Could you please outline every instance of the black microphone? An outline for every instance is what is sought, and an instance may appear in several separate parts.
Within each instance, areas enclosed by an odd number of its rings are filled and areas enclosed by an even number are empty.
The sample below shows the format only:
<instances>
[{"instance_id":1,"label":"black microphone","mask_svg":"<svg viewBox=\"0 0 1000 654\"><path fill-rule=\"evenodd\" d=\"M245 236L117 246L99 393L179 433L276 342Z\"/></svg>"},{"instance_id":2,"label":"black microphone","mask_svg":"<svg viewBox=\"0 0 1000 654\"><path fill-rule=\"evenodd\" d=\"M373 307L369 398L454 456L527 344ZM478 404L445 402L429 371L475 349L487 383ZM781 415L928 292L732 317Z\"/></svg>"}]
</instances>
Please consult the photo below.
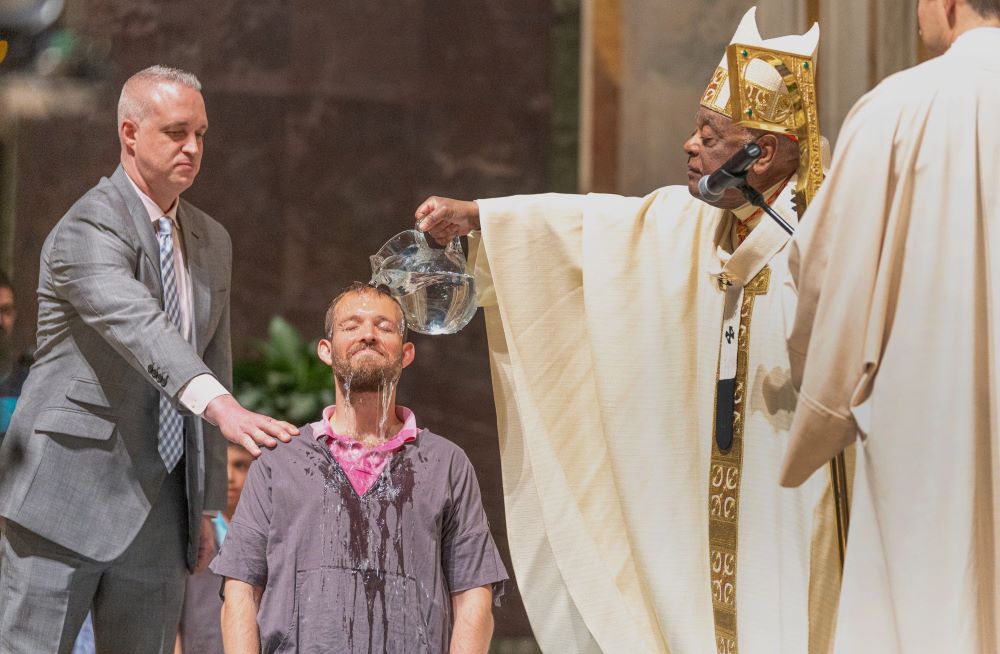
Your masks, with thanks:
<instances>
[{"instance_id":1,"label":"black microphone","mask_svg":"<svg viewBox=\"0 0 1000 654\"><path fill-rule=\"evenodd\" d=\"M740 185L744 181L748 170L763 153L761 147L755 143L749 143L744 146L716 171L701 178L698 185L699 194L705 202L715 202L721 199L727 189Z\"/></svg>"}]
</instances>

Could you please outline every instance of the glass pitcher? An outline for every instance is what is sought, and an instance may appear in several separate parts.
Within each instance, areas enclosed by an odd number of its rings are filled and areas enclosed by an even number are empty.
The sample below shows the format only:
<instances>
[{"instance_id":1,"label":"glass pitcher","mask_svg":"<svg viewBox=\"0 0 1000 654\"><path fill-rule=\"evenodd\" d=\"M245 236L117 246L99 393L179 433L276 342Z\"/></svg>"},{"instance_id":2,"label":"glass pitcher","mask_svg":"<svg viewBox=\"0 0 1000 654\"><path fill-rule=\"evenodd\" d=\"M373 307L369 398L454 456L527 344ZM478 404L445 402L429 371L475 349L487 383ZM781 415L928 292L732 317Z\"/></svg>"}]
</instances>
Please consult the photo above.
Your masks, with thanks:
<instances>
[{"instance_id":1,"label":"glass pitcher","mask_svg":"<svg viewBox=\"0 0 1000 654\"><path fill-rule=\"evenodd\" d=\"M435 335L456 333L470 322L477 308L474 277L466 273L466 259L458 237L442 248L430 243L423 232L411 229L399 233L382 246L376 254L370 257L373 283L386 286L401 304L409 328L419 333Z\"/></svg>"}]
</instances>

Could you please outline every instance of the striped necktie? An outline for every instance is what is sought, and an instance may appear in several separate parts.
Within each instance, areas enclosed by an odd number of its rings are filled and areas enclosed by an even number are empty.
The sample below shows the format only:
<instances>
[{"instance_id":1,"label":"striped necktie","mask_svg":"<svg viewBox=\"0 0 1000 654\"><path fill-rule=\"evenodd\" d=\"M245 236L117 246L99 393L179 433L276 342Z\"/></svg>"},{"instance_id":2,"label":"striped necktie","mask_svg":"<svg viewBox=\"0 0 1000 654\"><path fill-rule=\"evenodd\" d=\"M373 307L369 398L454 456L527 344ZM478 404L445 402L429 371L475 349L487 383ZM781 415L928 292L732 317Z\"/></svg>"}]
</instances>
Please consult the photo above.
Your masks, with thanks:
<instances>
[{"instance_id":1,"label":"striped necktie","mask_svg":"<svg viewBox=\"0 0 1000 654\"><path fill-rule=\"evenodd\" d=\"M174 264L172 230L171 220L165 216L159 219L157 223L164 311L173 323L180 329L180 309ZM177 464L183 452L183 443L184 425L183 418L167 397L161 393L159 400L159 417L158 450L168 472L172 471Z\"/></svg>"}]
</instances>

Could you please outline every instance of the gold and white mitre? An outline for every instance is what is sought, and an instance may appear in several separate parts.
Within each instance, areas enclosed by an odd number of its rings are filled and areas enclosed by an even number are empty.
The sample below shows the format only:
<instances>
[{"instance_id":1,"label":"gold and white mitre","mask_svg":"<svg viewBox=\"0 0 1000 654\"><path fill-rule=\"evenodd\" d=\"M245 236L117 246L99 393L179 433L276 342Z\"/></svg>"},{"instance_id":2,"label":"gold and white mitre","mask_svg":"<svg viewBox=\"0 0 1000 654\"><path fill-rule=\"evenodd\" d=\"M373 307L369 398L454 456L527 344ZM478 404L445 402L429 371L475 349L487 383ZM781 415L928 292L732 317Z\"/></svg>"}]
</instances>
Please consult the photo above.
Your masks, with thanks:
<instances>
[{"instance_id":1,"label":"gold and white mitre","mask_svg":"<svg viewBox=\"0 0 1000 654\"><path fill-rule=\"evenodd\" d=\"M757 113L754 119L766 124L780 125L793 130L792 100L781 75L774 67L759 59L752 59L743 72L744 89ZM819 26L815 22L808 32L802 35L789 35L767 39L761 37L756 20L756 7L751 7L743 17L730 43L744 45L806 57L814 61L819 39ZM731 98L730 71L725 53L700 101L702 106L735 120L740 120L734 114Z\"/></svg>"}]
</instances>

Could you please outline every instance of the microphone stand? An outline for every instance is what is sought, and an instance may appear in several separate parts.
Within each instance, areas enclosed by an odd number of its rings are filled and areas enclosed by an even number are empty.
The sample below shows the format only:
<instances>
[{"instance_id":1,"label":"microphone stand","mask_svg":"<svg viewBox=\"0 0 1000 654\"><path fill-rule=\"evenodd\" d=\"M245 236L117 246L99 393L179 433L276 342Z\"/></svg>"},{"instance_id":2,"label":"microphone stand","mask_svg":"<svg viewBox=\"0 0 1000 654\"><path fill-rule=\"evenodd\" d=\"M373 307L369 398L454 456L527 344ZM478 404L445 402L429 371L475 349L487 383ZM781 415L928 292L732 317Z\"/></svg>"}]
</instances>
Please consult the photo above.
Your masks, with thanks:
<instances>
[{"instance_id":1,"label":"microphone stand","mask_svg":"<svg viewBox=\"0 0 1000 654\"><path fill-rule=\"evenodd\" d=\"M736 187L742 192L749 203L761 209L779 225L787 234L792 235L795 229L777 213L773 209L764 198L763 195L750 185L746 180L746 175L741 176L743 181Z\"/></svg>"}]
</instances>

